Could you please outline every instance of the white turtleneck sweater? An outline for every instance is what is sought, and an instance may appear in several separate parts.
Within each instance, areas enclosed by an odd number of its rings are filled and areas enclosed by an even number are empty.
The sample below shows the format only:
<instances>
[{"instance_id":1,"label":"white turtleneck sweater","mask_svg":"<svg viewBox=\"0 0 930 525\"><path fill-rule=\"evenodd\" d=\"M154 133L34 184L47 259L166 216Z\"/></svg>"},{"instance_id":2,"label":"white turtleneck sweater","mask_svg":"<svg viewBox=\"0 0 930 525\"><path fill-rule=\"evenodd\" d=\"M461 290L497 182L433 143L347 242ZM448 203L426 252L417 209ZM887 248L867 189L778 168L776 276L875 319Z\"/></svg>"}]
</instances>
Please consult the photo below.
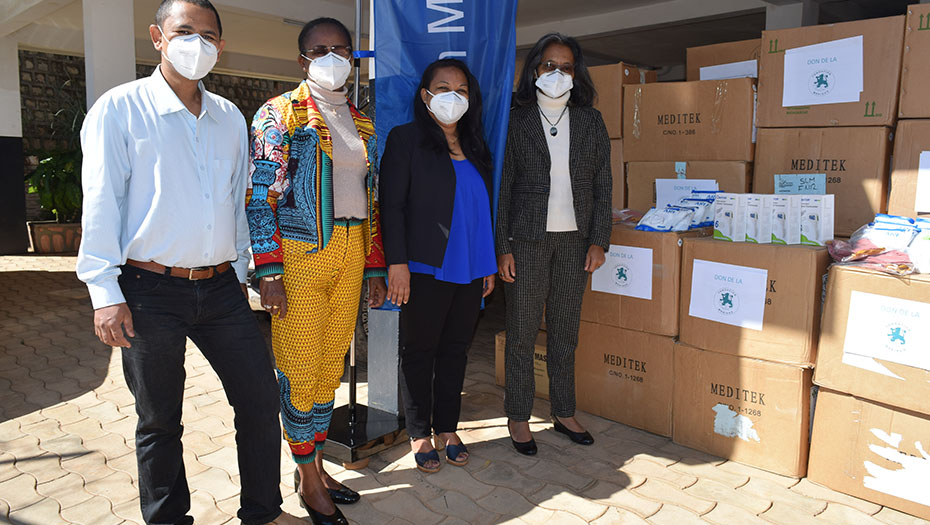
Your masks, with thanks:
<instances>
[{"instance_id":1,"label":"white turtleneck sweater","mask_svg":"<svg viewBox=\"0 0 930 525\"><path fill-rule=\"evenodd\" d=\"M547 217L547 231L556 232L577 230L570 175L570 160L569 155L570 135L569 116L570 110L565 110L570 96L570 91L555 100L537 89L537 102L542 112L540 116L551 159L550 176L550 186ZM556 127L558 132L554 137L549 131L558 120Z\"/></svg>"},{"instance_id":2,"label":"white turtleneck sweater","mask_svg":"<svg viewBox=\"0 0 930 525\"><path fill-rule=\"evenodd\" d=\"M338 219L343 218L366 219L368 211L368 206L365 181L368 171L365 147L360 137L349 109L346 88L335 91L325 89L310 80L306 80L313 98L331 135L333 152L332 158L333 166L332 172L333 186L333 216Z\"/></svg>"}]
</instances>

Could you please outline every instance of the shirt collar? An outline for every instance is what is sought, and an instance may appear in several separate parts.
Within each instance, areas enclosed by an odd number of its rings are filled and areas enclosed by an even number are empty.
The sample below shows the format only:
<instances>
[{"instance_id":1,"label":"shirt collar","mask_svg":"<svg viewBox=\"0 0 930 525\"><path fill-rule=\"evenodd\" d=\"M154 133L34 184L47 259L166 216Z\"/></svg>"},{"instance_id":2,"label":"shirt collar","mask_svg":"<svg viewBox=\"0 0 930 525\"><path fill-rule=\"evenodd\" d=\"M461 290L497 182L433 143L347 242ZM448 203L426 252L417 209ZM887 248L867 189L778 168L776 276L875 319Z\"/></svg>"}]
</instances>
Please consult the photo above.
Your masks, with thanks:
<instances>
[{"instance_id":1,"label":"shirt collar","mask_svg":"<svg viewBox=\"0 0 930 525\"><path fill-rule=\"evenodd\" d=\"M154 102L159 115L165 115L186 110L187 108L167 82L161 72L161 67L160 65L155 68L150 78L154 91ZM216 121L219 114L219 109L210 94L205 88L202 81L197 84L202 96L202 104L201 113L205 113Z\"/></svg>"}]
</instances>

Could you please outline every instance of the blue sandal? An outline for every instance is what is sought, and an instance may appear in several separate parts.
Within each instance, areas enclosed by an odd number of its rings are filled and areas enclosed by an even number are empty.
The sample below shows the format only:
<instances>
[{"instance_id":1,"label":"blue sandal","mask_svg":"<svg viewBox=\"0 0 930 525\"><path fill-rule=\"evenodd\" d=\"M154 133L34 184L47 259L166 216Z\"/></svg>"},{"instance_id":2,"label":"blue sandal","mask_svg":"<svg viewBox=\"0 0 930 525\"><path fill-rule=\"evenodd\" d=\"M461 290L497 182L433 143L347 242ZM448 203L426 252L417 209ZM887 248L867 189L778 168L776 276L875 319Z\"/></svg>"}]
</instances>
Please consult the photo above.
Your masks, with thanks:
<instances>
[{"instance_id":1,"label":"blue sandal","mask_svg":"<svg viewBox=\"0 0 930 525\"><path fill-rule=\"evenodd\" d=\"M437 451L435 449L424 453L414 453L414 457L417 467L417 469L425 473L435 473L439 471L441 466L440 459ZM428 461L435 461L438 465L434 468L431 469L425 466Z\"/></svg>"},{"instance_id":2,"label":"blue sandal","mask_svg":"<svg viewBox=\"0 0 930 525\"><path fill-rule=\"evenodd\" d=\"M457 459L462 453L468 454L468 450L464 443L457 444L446 444L445 451L448 463L455 466L460 467L465 466L468 462L468 457L463 461L458 461Z\"/></svg>"}]
</instances>

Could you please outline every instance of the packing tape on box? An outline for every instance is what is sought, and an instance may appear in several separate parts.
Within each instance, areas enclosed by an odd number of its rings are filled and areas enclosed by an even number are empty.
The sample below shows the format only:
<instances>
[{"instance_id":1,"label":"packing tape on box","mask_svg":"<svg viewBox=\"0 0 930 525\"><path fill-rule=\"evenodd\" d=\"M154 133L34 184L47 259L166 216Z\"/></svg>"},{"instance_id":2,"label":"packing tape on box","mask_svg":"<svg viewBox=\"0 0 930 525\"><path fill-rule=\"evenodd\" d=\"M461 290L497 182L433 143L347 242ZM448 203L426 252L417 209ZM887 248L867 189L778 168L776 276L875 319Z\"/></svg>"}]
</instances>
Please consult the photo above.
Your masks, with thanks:
<instances>
[{"instance_id":1,"label":"packing tape on box","mask_svg":"<svg viewBox=\"0 0 930 525\"><path fill-rule=\"evenodd\" d=\"M636 87L634 90L634 100L632 121L633 131L633 135L636 139L640 139L642 134L641 123L641 111L642 87Z\"/></svg>"},{"instance_id":2,"label":"packing tape on box","mask_svg":"<svg viewBox=\"0 0 930 525\"><path fill-rule=\"evenodd\" d=\"M728 92L728 83L725 81L720 81L717 85L715 94L714 107L711 120L711 133L716 134L720 132L720 126L725 103Z\"/></svg>"},{"instance_id":3,"label":"packing tape on box","mask_svg":"<svg viewBox=\"0 0 930 525\"><path fill-rule=\"evenodd\" d=\"M646 74L645 70L640 69L639 71L640 79L640 84L645 84L646 82Z\"/></svg>"}]
</instances>

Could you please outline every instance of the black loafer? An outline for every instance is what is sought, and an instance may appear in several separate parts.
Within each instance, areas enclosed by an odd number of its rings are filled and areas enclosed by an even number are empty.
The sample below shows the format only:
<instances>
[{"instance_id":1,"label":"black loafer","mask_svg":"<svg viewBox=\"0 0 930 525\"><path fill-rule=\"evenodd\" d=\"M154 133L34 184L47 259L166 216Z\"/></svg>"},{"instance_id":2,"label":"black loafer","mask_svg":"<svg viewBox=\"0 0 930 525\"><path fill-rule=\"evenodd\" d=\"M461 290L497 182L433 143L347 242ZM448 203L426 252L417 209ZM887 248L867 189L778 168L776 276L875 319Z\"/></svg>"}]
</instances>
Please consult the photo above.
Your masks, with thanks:
<instances>
[{"instance_id":1,"label":"black loafer","mask_svg":"<svg viewBox=\"0 0 930 525\"><path fill-rule=\"evenodd\" d=\"M360 500L360 494L344 485L340 484L340 489L326 489L330 497L335 504L343 504L341 505L354 504ZM295 469L294 474L294 482L295 492L299 492L300 476L299 469Z\"/></svg>"},{"instance_id":2,"label":"black loafer","mask_svg":"<svg viewBox=\"0 0 930 525\"><path fill-rule=\"evenodd\" d=\"M517 442L511 438L512 443L514 447L519 453L524 455L531 456L536 455L538 451L537 445L534 438L527 442Z\"/></svg>"},{"instance_id":3,"label":"black loafer","mask_svg":"<svg viewBox=\"0 0 930 525\"><path fill-rule=\"evenodd\" d=\"M329 515L325 515L315 510L307 503L298 491L298 495L302 507L306 510L313 524L318 525L349 525L348 521L342 513L339 508L334 505L335 512Z\"/></svg>"},{"instance_id":4,"label":"black loafer","mask_svg":"<svg viewBox=\"0 0 930 525\"><path fill-rule=\"evenodd\" d=\"M562 424L556 416L552 416L552 420L554 424L554 430L567 436L575 443L583 445L591 445L595 442L592 436L588 431L578 432L572 431Z\"/></svg>"}]
</instances>

